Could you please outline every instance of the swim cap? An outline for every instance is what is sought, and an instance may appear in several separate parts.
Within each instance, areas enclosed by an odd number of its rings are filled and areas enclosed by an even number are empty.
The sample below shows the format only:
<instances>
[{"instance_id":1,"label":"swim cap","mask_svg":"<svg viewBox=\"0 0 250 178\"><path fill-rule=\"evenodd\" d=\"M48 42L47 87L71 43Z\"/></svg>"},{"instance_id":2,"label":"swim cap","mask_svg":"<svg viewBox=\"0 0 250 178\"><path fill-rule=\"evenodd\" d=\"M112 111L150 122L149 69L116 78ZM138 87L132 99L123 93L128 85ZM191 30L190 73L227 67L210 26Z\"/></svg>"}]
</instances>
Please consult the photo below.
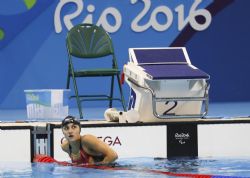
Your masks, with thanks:
<instances>
[{"instance_id":1,"label":"swim cap","mask_svg":"<svg viewBox=\"0 0 250 178\"><path fill-rule=\"evenodd\" d=\"M79 125L80 128L80 121L78 120L73 116L68 115L70 116L65 117L62 122L61 126L63 127L68 124L71 123L78 125Z\"/></svg>"}]
</instances>

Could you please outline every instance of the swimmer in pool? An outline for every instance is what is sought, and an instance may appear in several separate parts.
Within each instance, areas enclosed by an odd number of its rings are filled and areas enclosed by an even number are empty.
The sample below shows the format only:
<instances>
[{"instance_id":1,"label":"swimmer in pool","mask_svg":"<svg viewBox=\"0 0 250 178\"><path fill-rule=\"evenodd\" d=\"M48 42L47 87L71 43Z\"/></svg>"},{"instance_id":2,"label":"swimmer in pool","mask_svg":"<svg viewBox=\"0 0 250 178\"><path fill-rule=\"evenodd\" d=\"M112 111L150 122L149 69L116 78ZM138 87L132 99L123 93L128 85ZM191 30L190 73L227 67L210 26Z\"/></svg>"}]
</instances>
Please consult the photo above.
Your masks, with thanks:
<instances>
[{"instance_id":1,"label":"swimmer in pool","mask_svg":"<svg viewBox=\"0 0 250 178\"><path fill-rule=\"evenodd\" d=\"M75 117L71 116L67 116L62 122L62 130L65 139L62 139L61 147L63 151L67 152L72 161L72 163L79 164L108 164L114 162L118 157L116 152L112 149L105 143L96 137L92 135L88 134L81 136L80 133L81 130L80 123Z\"/></svg>"}]
</instances>

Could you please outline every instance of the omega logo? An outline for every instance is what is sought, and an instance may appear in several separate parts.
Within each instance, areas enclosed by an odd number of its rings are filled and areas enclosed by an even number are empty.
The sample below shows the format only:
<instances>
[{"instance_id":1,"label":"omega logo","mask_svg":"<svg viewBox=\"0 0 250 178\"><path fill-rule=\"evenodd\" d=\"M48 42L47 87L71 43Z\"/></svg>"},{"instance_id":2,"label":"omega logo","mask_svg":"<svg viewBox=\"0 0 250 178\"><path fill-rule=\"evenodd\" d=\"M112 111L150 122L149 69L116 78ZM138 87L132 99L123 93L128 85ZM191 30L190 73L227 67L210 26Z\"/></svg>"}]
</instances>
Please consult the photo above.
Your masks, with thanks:
<instances>
[{"instance_id":1,"label":"omega logo","mask_svg":"<svg viewBox=\"0 0 250 178\"><path fill-rule=\"evenodd\" d=\"M114 138L113 138L110 136L104 136L106 137L98 136L100 137L96 137L98 138L102 140L102 141L106 143L110 146L120 145L121 147L122 144L118 136L117 136Z\"/></svg>"}]
</instances>

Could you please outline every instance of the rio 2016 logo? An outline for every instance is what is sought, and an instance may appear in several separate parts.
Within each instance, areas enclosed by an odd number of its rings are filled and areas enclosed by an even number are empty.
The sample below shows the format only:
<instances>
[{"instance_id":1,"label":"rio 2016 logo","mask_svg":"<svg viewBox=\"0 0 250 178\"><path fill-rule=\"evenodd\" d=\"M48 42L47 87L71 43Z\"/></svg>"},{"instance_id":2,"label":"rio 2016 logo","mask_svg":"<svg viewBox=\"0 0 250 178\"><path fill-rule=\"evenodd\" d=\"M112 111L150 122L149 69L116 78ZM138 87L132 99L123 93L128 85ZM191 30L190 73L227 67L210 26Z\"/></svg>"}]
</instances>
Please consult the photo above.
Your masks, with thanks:
<instances>
[{"instance_id":1,"label":"rio 2016 logo","mask_svg":"<svg viewBox=\"0 0 250 178\"><path fill-rule=\"evenodd\" d=\"M190 139L190 134L188 133L175 133L174 138L175 136L176 141L177 139L179 143L182 144L186 144L186 141Z\"/></svg>"},{"instance_id":2,"label":"rio 2016 logo","mask_svg":"<svg viewBox=\"0 0 250 178\"><path fill-rule=\"evenodd\" d=\"M200 31L205 30L210 25L212 20L212 16L208 10L204 9L198 9L198 7L203 0L194 0L194 1L189 10L187 17L184 17L185 11L184 4L179 4L173 11L167 6L162 5L158 6L151 11L151 0L141 0L144 4L144 8L134 17L130 25L131 29L135 32L143 32L151 27L155 30L160 32L165 31L173 24L174 18L174 11L177 13L178 29L180 32L188 23L195 30ZM84 9L84 4L83 0L60 0L55 10L54 16L54 20L55 32L58 33L62 32L61 12L62 8L66 6L70 3L74 3L77 8L73 13L65 15L63 18L63 22L68 30L74 26L72 21L79 16L81 16ZM113 7L109 7L104 9L96 23L98 26L102 26L107 32L112 33L118 31L121 26L122 22L122 17L121 13L117 8ZM93 14L95 10L95 6L93 4L89 4L86 9L87 9L87 14L81 23L93 23ZM164 23L159 23L156 17L160 14L164 15L166 19ZM151 12L149 20L143 25L139 25L142 19ZM204 17L204 22L200 23L195 18L199 16ZM114 23L110 24L108 20L108 15L114 18ZM130 3L134 5L139 1L137 0L130 0Z\"/></svg>"}]
</instances>

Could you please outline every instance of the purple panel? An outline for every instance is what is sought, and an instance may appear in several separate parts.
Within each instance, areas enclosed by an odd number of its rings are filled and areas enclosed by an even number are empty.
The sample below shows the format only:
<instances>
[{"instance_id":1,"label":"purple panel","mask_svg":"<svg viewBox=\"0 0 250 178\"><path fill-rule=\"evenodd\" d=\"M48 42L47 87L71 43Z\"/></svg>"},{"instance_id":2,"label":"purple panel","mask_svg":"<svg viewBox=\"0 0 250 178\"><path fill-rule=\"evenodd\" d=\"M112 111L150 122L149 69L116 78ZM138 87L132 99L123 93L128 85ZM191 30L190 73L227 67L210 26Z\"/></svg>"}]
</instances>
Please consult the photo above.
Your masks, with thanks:
<instances>
[{"instance_id":1,"label":"purple panel","mask_svg":"<svg viewBox=\"0 0 250 178\"><path fill-rule=\"evenodd\" d=\"M156 65L143 65L142 67L144 68L146 73L147 73L153 77L152 79L158 80L161 79L209 79L209 75L202 71L198 69L194 69L192 68L188 65L182 64L184 65L162 65L158 65L154 64Z\"/></svg>"},{"instance_id":2,"label":"purple panel","mask_svg":"<svg viewBox=\"0 0 250 178\"><path fill-rule=\"evenodd\" d=\"M182 49L134 49L134 52L137 59L138 64L143 63L153 63L172 62L187 62Z\"/></svg>"}]
</instances>

